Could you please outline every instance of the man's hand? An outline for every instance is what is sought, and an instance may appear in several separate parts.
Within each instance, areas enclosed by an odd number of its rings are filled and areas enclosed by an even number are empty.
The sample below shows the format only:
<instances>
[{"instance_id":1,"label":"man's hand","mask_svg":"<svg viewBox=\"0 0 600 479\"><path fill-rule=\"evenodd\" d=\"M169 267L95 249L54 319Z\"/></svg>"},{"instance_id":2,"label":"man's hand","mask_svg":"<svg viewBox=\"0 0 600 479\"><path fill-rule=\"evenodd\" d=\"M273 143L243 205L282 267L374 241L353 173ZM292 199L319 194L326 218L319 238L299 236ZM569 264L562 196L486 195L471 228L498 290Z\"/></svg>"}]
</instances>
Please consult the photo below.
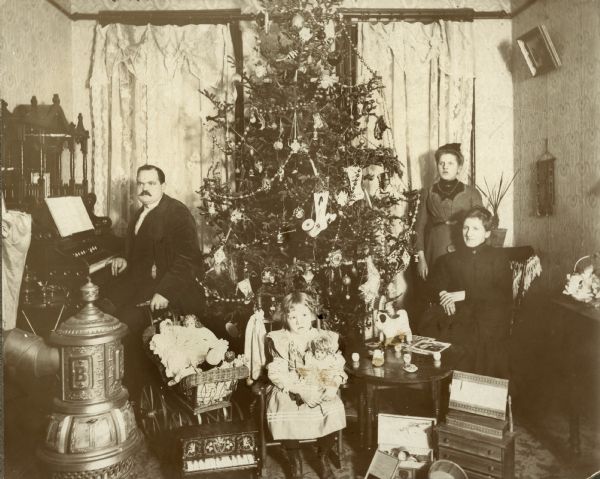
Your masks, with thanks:
<instances>
[{"instance_id":1,"label":"man's hand","mask_svg":"<svg viewBox=\"0 0 600 479\"><path fill-rule=\"evenodd\" d=\"M422 280L426 280L428 275L428 267L424 252L419 250L418 255L418 260L417 265L418 275L420 276Z\"/></svg>"},{"instance_id":2,"label":"man's hand","mask_svg":"<svg viewBox=\"0 0 600 479\"><path fill-rule=\"evenodd\" d=\"M114 276L118 275L123 272L126 268L127 266L127 262L125 258L119 257L117 257L112 260L111 265L111 269L113 277Z\"/></svg>"},{"instance_id":3,"label":"man's hand","mask_svg":"<svg viewBox=\"0 0 600 479\"><path fill-rule=\"evenodd\" d=\"M153 312L154 311L167 308L169 303L169 300L163 296L157 293L155 293L152 298L150 302L150 308Z\"/></svg>"},{"instance_id":4,"label":"man's hand","mask_svg":"<svg viewBox=\"0 0 600 479\"><path fill-rule=\"evenodd\" d=\"M463 301L465 298L465 291L459 291L453 292L441 291L439 294L440 300L440 304L444 311L448 316L453 315L456 311L456 307L455 303L459 301Z\"/></svg>"}]
</instances>

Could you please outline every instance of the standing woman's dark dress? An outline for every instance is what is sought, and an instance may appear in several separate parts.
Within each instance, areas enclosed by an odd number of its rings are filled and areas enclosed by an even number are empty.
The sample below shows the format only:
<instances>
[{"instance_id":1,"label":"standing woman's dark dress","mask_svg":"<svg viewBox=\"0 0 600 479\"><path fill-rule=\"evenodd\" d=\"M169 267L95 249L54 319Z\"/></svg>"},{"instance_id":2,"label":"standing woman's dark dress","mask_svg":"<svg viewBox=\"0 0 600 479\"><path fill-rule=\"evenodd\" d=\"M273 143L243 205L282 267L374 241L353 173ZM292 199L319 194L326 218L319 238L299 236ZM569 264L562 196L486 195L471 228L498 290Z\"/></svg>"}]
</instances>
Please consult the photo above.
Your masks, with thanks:
<instances>
[{"instance_id":1,"label":"standing woman's dark dress","mask_svg":"<svg viewBox=\"0 0 600 479\"><path fill-rule=\"evenodd\" d=\"M463 247L459 250L439 258L430 277L431 301L435 303L425 315L421 330L422 334L453 343L451 350L457 361L455 365L456 369L490 376L508 378L508 347L510 320L512 301L512 275L507 257L501 250L484 244L474 248ZM457 302L455 315L447 316L439 304L439 293L444 290L450 292L465 291L465 300Z\"/></svg>"}]
</instances>

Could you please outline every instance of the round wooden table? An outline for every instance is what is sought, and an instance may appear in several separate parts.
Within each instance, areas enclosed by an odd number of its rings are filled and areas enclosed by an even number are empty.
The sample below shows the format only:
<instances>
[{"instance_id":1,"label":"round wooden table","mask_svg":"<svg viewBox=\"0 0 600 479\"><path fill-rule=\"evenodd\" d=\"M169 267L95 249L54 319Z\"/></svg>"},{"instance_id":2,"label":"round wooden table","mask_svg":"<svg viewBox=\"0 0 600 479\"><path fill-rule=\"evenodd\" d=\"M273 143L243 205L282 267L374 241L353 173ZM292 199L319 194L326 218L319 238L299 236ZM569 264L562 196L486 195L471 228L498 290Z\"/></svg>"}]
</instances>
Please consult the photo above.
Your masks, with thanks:
<instances>
[{"instance_id":1,"label":"round wooden table","mask_svg":"<svg viewBox=\"0 0 600 479\"><path fill-rule=\"evenodd\" d=\"M430 388L434 406L436 419L440 420L441 389L440 385L444 379L449 378L453 370L450 349L442 353L442 360L435 364L431 356L412 353L412 363L418 366L418 370L413 373L408 372L403 369L405 364L400 355L388 347L385 352L385 363L379 367L373 366L370 357L365 350L358 351L361 359L357 362L351 361L351 352L347 353L345 369L349 376L355 379L360 386L361 394L358 404L358 416L361 444L369 449L374 447L372 434L373 418L379 412L375 410L375 393L378 388L402 387L408 385L422 385Z\"/></svg>"}]
</instances>

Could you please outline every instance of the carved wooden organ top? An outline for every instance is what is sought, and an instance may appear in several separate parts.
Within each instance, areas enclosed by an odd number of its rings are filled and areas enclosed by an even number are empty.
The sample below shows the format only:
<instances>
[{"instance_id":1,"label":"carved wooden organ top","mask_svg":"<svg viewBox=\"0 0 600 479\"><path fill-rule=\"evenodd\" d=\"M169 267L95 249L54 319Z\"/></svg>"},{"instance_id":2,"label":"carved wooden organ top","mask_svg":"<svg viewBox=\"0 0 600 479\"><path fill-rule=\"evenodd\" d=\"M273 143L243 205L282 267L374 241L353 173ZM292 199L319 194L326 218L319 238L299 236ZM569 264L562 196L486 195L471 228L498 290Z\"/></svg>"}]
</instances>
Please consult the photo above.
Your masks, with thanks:
<instances>
[{"instance_id":1,"label":"carved wooden organ top","mask_svg":"<svg viewBox=\"0 0 600 479\"><path fill-rule=\"evenodd\" d=\"M82 114L79 114L77 125L68 122L60 105L59 95L54 94L51 105L38 105L36 97L32 97L30 105L18 105L10 112L5 101L1 101L1 124L2 171L4 179L4 196L8 208L30 211L45 198L51 196L79 195L83 196L88 193L88 172L87 157L89 133L83 126Z\"/></svg>"}]
</instances>

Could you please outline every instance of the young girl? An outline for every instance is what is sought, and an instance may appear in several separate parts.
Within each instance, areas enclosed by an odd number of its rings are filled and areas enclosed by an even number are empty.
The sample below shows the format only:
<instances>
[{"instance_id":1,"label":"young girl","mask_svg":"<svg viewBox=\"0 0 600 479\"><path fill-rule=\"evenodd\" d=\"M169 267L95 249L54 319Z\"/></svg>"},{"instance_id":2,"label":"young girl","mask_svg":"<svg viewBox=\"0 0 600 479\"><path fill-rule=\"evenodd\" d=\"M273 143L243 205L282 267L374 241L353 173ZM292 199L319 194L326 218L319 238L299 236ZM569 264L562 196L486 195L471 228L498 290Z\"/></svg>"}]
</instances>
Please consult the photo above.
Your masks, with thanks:
<instances>
[{"instance_id":1,"label":"young girl","mask_svg":"<svg viewBox=\"0 0 600 479\"><path fill-rule=\"evenodd\" d=\"M267 397L267 421L274 440L281 440L288 453L292 479L299 478L302 474L302 462L299 449L299 440L318 438L318 474L321 479L334 477L326 455L333 445L336 432L346 426L345 412L343 404L337 394L339 386L346 381L343 358L335 363L336 367L329 376L330 382L322 387L314 387L302 379L300 372L306 366L305 361L313 340L322 335L329 335L329 342L337 346L338 338L336 333L313 328L312 324L316 317L314 301L304 292L295 292L286 296L282 303L284 329L270 332L267 336L266 347L268 356L271 360L267 367L268 375L271 384Z\"/></svg>"},{"instance_id":2,"label":"young girl","mask_svg":"<svg viewBox=\"0 0 600 479\"><path fill-rule=\"evenodd\" d=\"M462 226L463 247L452 253L440 257L435 266L430 279L431 301L435 304L424 318L421 334L452 343L456 369L496 377L508 378L508 345L512 300L512 275L508 259L501 248L493 248L484 243L490 235L491 215L484 207L475 207L467 213Z\"/></svg>"}]
</instances>

